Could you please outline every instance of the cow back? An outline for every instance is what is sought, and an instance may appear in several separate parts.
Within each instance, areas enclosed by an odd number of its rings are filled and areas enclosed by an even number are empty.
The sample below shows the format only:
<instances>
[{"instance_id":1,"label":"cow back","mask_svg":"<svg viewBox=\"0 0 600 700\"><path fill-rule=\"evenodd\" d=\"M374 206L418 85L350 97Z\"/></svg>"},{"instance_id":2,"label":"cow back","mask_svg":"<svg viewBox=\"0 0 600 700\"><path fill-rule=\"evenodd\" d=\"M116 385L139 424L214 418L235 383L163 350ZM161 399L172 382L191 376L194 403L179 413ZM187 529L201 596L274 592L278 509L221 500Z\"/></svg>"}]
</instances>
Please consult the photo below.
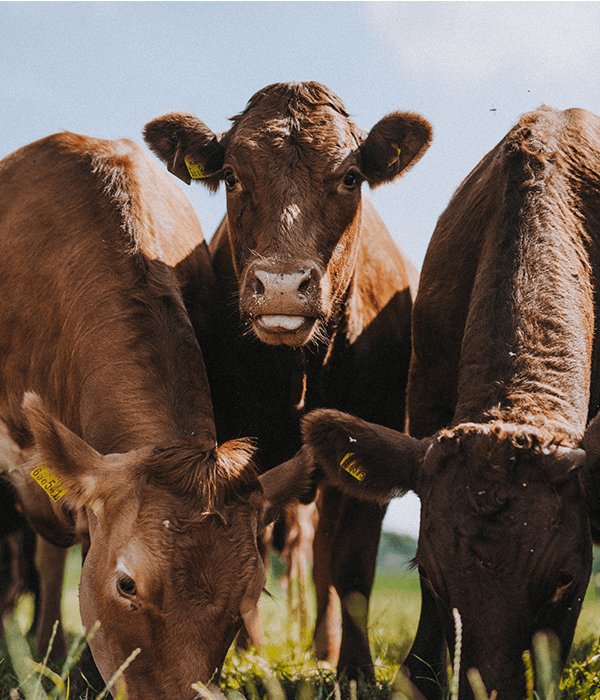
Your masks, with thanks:
<instances>
[{"instance_id":1,"label":"cow back","mask_svg":"<svg viewBox=\"0 0 600 700\"><path fill-rule=\"evenodd\" d=\"M34 390L45 396L50 407L75 430L85 432L86 396L105 403L104 417L96 431L98 449L116 449L117 444L106 444L106 422L114 423L110 407L121 398L130 409L136 400L147 406L147 415L157 414L149 407L150 396L144 387L160 378L143 379L141 366L153 356L152 365L161 364L160 353L173 353L173 349L154 347L144 341L161 323L191 330L175 271L181 276L182 290L192 272L210 285L211 268L198 219L181 190L133 141L103 141L64 132L38 141L10 155L0 165L0 270L3 302L0 312L0 322L5 330L0 341L0 411L16 442L25 447L29 439L19 406L25 390ZM190 333L187 354L198 399L192 400L209 425L212 421L208 388L200 354ZM208 327L196 310L197 327ZM181 386L182 396L190 396L190 391ZM122 368L116 373L110 365Z\"/></svg>"}]
</instances>

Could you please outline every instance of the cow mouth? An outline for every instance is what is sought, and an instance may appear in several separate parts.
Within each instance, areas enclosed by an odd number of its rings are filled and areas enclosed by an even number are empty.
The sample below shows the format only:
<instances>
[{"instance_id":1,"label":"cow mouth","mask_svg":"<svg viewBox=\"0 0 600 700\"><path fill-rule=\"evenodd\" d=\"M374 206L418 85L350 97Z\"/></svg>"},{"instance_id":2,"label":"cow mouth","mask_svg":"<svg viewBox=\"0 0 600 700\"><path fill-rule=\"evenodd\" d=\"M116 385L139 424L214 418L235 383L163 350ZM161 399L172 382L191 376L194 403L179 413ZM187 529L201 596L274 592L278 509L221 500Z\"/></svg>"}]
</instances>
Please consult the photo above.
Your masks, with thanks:
<instances>
[{"instance_id":1,"label":"cow mouth","mask_svg":"<svg viewBox=\"0 0 600 700\"><path fill-rule=\"evenodd\" d=\"M303 324L308 320L306 316L274 314L266 314L260 316L256 319L256 323L263 327L268 332L294 332L300 329Z\"/></svg>"},{"instance_id":2,"label":"cow mouth","mask_svg":"<svg viewBox=\"0 0 600 700\"><path fill-rule=\"evenodd\" d=\"M255 317L252 324L255 332L259 339L269 344L283 344L296 346L304 344L310 335L316 319L301 315L271 314L265 314Z\"/></svg>"}]
</instances>

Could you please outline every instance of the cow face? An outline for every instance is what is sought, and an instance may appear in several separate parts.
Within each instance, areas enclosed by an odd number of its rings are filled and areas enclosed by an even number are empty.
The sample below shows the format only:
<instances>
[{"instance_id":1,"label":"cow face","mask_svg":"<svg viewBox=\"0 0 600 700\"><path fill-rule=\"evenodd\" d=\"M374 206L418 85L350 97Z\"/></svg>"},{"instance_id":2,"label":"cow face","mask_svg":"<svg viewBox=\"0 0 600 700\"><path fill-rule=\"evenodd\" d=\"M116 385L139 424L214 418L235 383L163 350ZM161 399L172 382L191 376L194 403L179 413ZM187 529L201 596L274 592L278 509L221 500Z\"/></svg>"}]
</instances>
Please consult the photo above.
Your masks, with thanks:
<instances>
[{"instance_id":1,"label":"cow face","mask_svg":"<svg viewBox=\"0 0 600 700\"><path fill-rule=\"evenodd\" d=\"M223 180L227 189L227 226L239 292L240 317L260 340L268 344L302 345L321 336L349 286L354 270L361 225L361 183L366 180L372 187L396 178L420 157L429 145L432 129L421 116L397 112L384 118L366 135L355 126L337 95L317 83L273 85L256 94L228 132L216 136L201 121L185 114L169 114L145 125L145 139L172 172L188 183L194 177L213 189Z\"/></svg>"},{"instance_id":2,"label":"cow face","mask_svg":"<svg viewBox=\"0 0 600 700\"><path fill-rule=\"evenodd\" d=\"M471 697L466 671L477 667L489 692L496 690L500 698L521 698L526 690L522 652L532 648L532 638L538 630L551 630L560 639L563 663L567 656L591 571L592 552L588 518L579 469L587 455L583 450L560 447L541 431L505 423L465 424L422 441L335 411L319 409L303 419L304 450L324 467L330 480L350 494L383 502L412 488L420 497L422 506L417 563L435 602L449 648L453 650L455 635L455 608L462 618L461 698Z\"/></svg>"},{"instance_id":3,"label":"cow face","mask_svg":"<svg viewBox=\"0 0 600 700\"><path fill-rule=\"evenodd\" d=\"M531 647L535 632L548 629L556 634L561 643L563 663L568 653L591 571L591 542L583 492L577 467L585 456L583 451L563 448L543 442L534 432L500 426L463 426L440 436L426 454L417 488L423 504L417 558L422 577L435 599L449 646L453 650L455 630L454 608L462 617L462 697L470 697L466 670L477 667L488 690L497 690L499 697L522 697L526 688L522 653Z\"/></svg>"},{"instance_id":4,"label":"cow face","mask_svg":"<svg viewBox=\"0 0 600 700\"><path fill-rule=\"evenodd\" d=\"M235 441L206 452L193 445L137 450L123 454L101 455L45 411L38 397L27 395L24 405L36 443L37 457L61 483L61 496L54 508L77 514L88 523L80 590L80 616L87 632L99 621L100 626L90 641L90 649L106 683L133 652L140 650L123 674L129 698L193 698L198 694L191 685L200 682L218 694L218 679L225 655L246 614L254 609L265 582L265 572L256 542L264 526L277 517L281 508L310 485L311 466L307 461L277 468L259 480L250 459L251 451L244 441Z\"/></svg>"},{"instance_id":5,"label":"cow face","mask_svg":"<svg viewBox=\"0 0 600 700\"><path fill-rule=\"evenodd\" d=\"M125 675L128 697L191 698L195 696L191 685L199 681L216 691L222 663L229 647L246 614L257 602L265 581L265 571L257 549L257 531L260 516L258 492L255 503L231 502L220 507L218 512L201 513L197 503L187 503L180 497L138 484L139 499L126 492L121 499L110 498L110 505L89 512L91 545L84 562L80 590L80 606L82 621L87 631L99 620L100 627L90 641L90 647L105 682L137 647L140 652Z\"/></svg>"}]
</instances>

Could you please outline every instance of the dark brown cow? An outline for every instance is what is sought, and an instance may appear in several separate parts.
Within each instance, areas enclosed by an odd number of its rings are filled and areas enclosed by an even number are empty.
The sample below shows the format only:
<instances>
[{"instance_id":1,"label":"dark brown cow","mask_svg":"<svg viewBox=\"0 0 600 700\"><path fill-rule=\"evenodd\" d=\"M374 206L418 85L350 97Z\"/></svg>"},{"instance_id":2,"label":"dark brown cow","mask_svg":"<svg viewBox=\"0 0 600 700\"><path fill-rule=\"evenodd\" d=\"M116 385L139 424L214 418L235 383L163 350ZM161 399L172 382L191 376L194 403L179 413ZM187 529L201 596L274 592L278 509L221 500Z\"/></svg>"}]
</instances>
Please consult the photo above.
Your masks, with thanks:
<instances>
[{"instance_id":1,"label":"dark brown cow","mask_svg":"<svg viewBox=\"0 0 600 700\"><path fill-rule=\"evenodd\" d=\"M587 423L597 412L600 393L596 310L600 283L600 118L581 110L558 111L545 107L525 115L462 184L438 224L425 259L413 317L413 349L408 400L411 437L330 412L314 413L304 425L307 444L322 464L328 464L333 479L353 492L384 498L411 488L421 497L422 515L417 559L421 574L423 602L419 630L406 664L416 685L430 698L443 697L431 670L442 673L445 641L454 649L454 608L462 618L461 698L472 697L465 675L468 668L477 667L489 691L497 690L499 700L520 700L525 693L522 654L538 630L552 630L560 640L563 663L567 655L590 574L592 550L584 493L586 463L592 477L600 454L600 422ZM343 466L352 462L357 479L338 465L350 453ZM599 500L593 500L596 519Z\"/></svg>"},{"instance_id":2,"label":"dark brown cow","mask_svg":"<svg viewBox=\"0 0 600 700\"><path fill-rule=\"evenodd\" d=\"M265 470L291 457L300 446L299 418L307 409L323 406L337 407L400 430L404 429L405 393L410 352L410 312L417 277L413 267L399 251L370 202L361 196L362 182L374 187L393 180L418 160L428 146L432 129L422 117L408 113L392 113L378 122L368 134L358 129L335 93L316 83L273 84L256 94L228 132L216 135L194 116L176 113L153 120L145 129L145 139L173 173L188 183L194 177L213 190L223 181L227 189L227 214L210 245L216 271L224 286L223 329L224 346L219 357L206 359L217 415L225 418L225 435L251 435L258 438L260 468ZM318 657L338 660L338 669L355 678L361 672L372 678L373 668L367 641L367 611L384 508L341 497L337 489L325 488L315 542L314 571L318 602L315 638ZM340 650L335 619L341 597L343 633Z\"/></svg>"},{"instance_id":3,"label":"dark brown cow","mask_svg":"<svg viewBox=\"0 0 600 700\"><path fill-rule=\"evenodd\" d=\"M7 465L30 523L45 539L62 548L81 540L85 556L80 587L80 611L86 631L98 620L102 623L89 645L105 682L135 649L141 650L124 674L129 699L195 698L193 683L201 682L216 690L224 656L245 615L255 607L266 577L257 546L257 531L310 480L310 473L273 471L258 480L247 441L216 445L213 413L202 355L184 304L189 277L194 277L194 296L188 299L198 329L210 323L200 317L202 288L208 294L213 283L209 257L197 218L179 187L132 141L100 141L66 132L37 141L0 162L0 407L2 464Z\"/></svg>"}]
</instances>

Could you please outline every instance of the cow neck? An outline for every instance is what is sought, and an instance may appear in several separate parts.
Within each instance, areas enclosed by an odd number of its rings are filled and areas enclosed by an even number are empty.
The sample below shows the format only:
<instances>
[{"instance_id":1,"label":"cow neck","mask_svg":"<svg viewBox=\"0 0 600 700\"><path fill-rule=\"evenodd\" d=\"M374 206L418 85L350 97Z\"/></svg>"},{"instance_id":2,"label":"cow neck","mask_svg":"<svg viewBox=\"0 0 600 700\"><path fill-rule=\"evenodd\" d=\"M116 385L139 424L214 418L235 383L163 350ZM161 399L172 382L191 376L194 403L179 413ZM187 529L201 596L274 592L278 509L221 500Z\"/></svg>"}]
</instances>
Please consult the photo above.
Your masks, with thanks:
<instances>
[{"instance_id":1,"label":"cow neck","mask_svg":"<svg viewBox=\"0 0 600 700\"><path fill-rule=\"evenodd\" d=\"M582 434L588 414L590 365L593 328L593 301L587 253L582 242L586 237L574 215L570 190L557 168L513 160L507 183L502 216L487 232L480 258L464 334L459 372L458 401L454 422L492 418L543 425L553 421L577 439ZM529 171L529 179L525 179L525 164Z\"/></svg>"},{"instance_id":2,"label":"cow neck","mask_svg":"<svg viewBox=\"0 0 600 700\"><path fill-rule=\"evenodd\" d=\"M304 347L294 347L280 346L276 350L284 370L282 374L289 382L289 401L294 410L301 413L307 409L310 400L311 406L316 402L320 405L319 390L320 384L319 377L327 368L332 357L343 313L343 305L339 305L329 322L327 328L327 342L316 346Z\"/></svg>"},{"instance_id":3,"label":"cow neck","mask_svg":"<svg viewBox=\"0 0 600 700\"><path fill-rule=\"evenodd\" d=\"M125 309L119 296L113 301L91 310L82 339L76 329L66 344L79 350L73 359L66 358L55 366L57 382L62 377L70 377L66 381L72 385L57 395L67 397L76 393L80 396L78 420L81 424L82 436L101 452L123 451L146 445L166 445L192 438L200 445L214 443L214 423L208 383L202 358L181 303L168 289L163 288L161 297L149 293ZM61 367L66 362L73 362L75 373L65 372ZM69 413L69 406L61 406L61 412Z\"/></svg>"},{"instance_id":4,"label":"cow neck","mask_svg":"<svg viewBox=\"0 0 600 700\"><path fill-rule=\"evenodd\" d=\"M328 342L320 347L320 351L314 356L314 361L308 365L314 367L321 373L327 370L329 366L338 343L338 339L340 331L344 332L345 320L345 312L351 292L352 284L346 290L342 298L335 306L327 325L326 334ZM313 358L312 352L310 357Z\"/></svg>"}]
</instances>

